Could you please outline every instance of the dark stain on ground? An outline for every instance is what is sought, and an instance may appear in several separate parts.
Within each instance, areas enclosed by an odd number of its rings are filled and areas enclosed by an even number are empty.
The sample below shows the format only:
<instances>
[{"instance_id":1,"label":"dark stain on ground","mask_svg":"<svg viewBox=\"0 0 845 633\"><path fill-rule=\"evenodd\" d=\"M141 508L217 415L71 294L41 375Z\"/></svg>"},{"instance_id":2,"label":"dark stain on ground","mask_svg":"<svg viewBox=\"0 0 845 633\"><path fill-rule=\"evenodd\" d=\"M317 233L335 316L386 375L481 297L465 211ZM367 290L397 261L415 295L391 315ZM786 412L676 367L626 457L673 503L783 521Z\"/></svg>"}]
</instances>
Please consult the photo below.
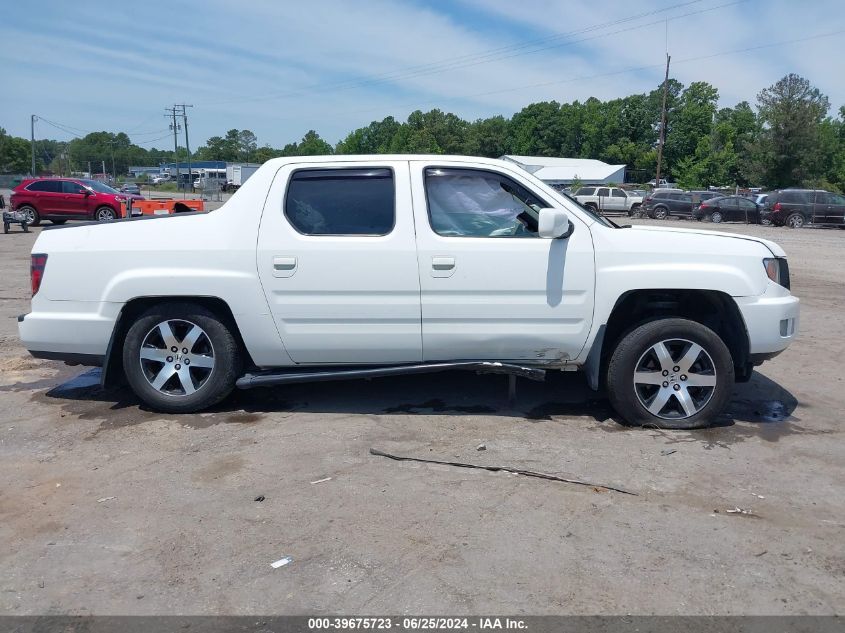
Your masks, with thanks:
<instances>
[{"instance_id":1,"label":"dark stain on ground","mask_svg":"<svg viewBox=\"0 0 845 633\"><path fill-rule=\"evenodd\" d=\"M398 413L421 413L431 411L439 413L442 412L455 412L473 414L495 413L496 409L492 407L484 405L447 405L442 400L436 399L432 399L419 404L403 404L386 408L382 411L387 414Z\"/></svg>"},{"instance_id":2,"label":"dark stain on ground","mask_svg":"<svg viewBox=\"0 0 845 633\"><path fill-rule=\"evenodd\" d=\"M240 413L236 413L226 416L226 422L231 423L246 424L254 423L262 420L265 417L255 413L244 412Z\"/></svg>"},{"instance_id":3,"label":"dark stain on ground","mask_svg":"<svg viewBox=\"0 0 845 633\"><path fill-rule=\"evenodd\" d=\"M532 421L551 421L555 417L586 416L592 417L598 422L605 422L612 419L613 411L605 400L592 399L582 402L547 402L536 406L525 413L525 418ZM606 430L619 430L623 428L615 424L615 428Z\"/></svg>"}]
</instances>

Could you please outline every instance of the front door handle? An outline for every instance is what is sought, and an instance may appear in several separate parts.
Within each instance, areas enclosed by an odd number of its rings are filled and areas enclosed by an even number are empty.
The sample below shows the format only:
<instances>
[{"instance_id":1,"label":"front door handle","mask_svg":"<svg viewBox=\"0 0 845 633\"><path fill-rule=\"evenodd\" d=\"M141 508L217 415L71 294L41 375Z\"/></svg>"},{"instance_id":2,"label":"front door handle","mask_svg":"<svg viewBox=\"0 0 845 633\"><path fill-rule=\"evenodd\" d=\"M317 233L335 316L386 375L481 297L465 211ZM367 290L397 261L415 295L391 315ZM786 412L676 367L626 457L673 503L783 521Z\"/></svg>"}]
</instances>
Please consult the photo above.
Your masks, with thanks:
<instances>
[{"instance_id":1,"label":"front door handle","mask_svg":"<svg viewBox=\"0 0 845 633\"><path fill-rule=\"evenodd\" d=\"M296 272L298 265L297 257L280 256L273 257L273 277L291 277Z\"/></svg>"},{"instance_id":2,"label":"front door handle","mask_svg":"<svg viewBox=\"0 0 845 633\"><path fill-rule=\"evenodd\" d=\"M434 277L451 277L454 273L456 265L455 258L450 256L437 256L432 258L432 268L431 275Z\"/></svg>"}]
</instances>

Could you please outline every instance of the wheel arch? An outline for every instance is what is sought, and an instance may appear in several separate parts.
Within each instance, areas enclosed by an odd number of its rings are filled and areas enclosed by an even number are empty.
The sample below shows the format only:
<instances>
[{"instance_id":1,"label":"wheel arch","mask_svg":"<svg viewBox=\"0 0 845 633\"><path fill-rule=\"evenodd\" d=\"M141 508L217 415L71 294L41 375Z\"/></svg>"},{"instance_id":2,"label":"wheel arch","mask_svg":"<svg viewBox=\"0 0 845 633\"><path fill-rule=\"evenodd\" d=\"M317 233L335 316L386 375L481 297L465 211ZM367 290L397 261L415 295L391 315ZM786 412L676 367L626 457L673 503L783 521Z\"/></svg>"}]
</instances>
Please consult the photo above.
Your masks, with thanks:
<instances>
[{"instance_id":1,"label":"wheel arch","mask_svg":"<svg viewBox=\"0 0 845 633\"><path fill-rule=\"evenodd\" d=\"M590 386L594 389L603 388L608 361L618 342L629 332L646 322L666 318L685 318L699 323L711 329L724 341L732 356L737 380L743 382L750 378L751 371L749 338L745 322L736 303L730 295L721 291L696 289L638 289L626 292L618 298L606 322L600 325L585 365L585 369Z\"/></svg>"},{"instance_id":2,"label":"wheel arch","mask_svg":"<svg viewBox=\"0 0 845 633\"><path fill-rule=\"evenodd\" d=\"M117 317L108 345L102 368L101 383L102 387L120 385L124 380L122 360L121 361L123 344L128 331L135 319L148 309L156 305L174 303L194 303L207 309L220 318L230 329L238 344L243 355L245 368L253 367L254 363L242 337L238 324L230 307L226 301L218 297L208 296L192 296L188 295L168 296L151 296L137 297L126 302Z\"/></svg>"}]
</instances>

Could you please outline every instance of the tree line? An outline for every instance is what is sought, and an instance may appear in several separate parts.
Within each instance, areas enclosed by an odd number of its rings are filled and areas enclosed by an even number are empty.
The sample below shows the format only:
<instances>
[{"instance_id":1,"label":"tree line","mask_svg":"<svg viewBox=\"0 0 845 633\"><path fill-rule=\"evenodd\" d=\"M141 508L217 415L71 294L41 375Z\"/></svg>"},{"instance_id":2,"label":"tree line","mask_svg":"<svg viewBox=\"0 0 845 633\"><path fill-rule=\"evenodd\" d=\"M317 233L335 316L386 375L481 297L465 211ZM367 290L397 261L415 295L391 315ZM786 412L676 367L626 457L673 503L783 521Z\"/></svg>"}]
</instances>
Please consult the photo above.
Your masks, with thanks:
<instances>
[{"instance_id":1,"label":"tree line","mask_svg":"<svg viewBox=\"0 0 845 633\"><path fill-rule=\"evenodd\" d=\"M510 117L498 116L470 121L438 109L412 112L403 123L390 116L354 130L333 146L312 129L299 140L278 148L262 145L250 130L231 129L223 136L212 136L191 155L196 160L263 162L274 157L334 154L429 153L460 154L496 157L506 154L599 159L612 164L627 164L631 180L643 182L655 177L663 84L649 92L606 101L595 98L567 103L552 101L532 103ZM831 116L829 99L804 78L791 73L758 94L755 107L744 101L732 107L718 108L718 90L707 82L694 82L687 86L674 79L668 80L666 136L662 172L685 188L716 186L760 186L768 188L811 186L845 191L845 105ZM184 147L176 154L171 150L146 149L132 143L125 133L98 132L66 142L38 140L37 169L60 173L85 169L89 160L124 174L129 165L154 165L188 158ZM6 135L0 127L0 172L29 172L30 146L27 140Z\"/></svg>"}]
</instances>

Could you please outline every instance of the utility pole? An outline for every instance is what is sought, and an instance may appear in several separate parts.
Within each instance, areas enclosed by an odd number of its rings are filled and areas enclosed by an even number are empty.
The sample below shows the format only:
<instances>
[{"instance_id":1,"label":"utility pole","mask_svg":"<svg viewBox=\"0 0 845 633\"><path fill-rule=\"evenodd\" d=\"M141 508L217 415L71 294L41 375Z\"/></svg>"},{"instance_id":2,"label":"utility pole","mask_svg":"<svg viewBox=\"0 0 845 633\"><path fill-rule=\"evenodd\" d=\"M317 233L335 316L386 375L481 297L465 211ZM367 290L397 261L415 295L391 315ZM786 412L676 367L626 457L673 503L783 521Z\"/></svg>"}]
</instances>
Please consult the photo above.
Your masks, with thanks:
<instances>
[{"instance_id":1,"label":"utility pole","mask_svg":"<svg viewBox=\"0 0 845 633\"><path fill-rule=\"evenodd\" d=\"M188 127L188 123L186 109L188 107L193 107L193 105L187 104L175 104L173 109L180 108L183 121L186 143L187 160L188 166L189 184L193 193L193 182L191 159L191 155L189 143Z\"/></svg>"},{"instance_id":2,"label":"utility pole","mask_svg":"<svg viewBox=\"0 0 845 633\"><path fill-rule=\"evenodd\" d=\"M88 178L92 178L91 163L90 159L88 162L87 160L88 170Z\"/></svg>"},{"instance_id":3,"label":"utility pole","mask_svg":"<svg viewBox=\"0 0 845 633\"><path fill-rule=\"evenodd\" d=\"M666 56L666 67L662 102L660 135L659 140L657 166L655 181L655 188L659 188L660 184L661 168L664 143L665 143L666 113L666 107L668 88L668 84L669 66L671 58L667 51Z\"/></svg>"},{"instance_id":4,"label":"utility pole","mask_svg":"<svg viewBox=\"0 0 845 633\"><path fill-rule=\"evenodd\" d=\"M170 126L173 131L174 139L174 159L176 171L176 176L177 192L180 185L178 151L178 128L176 116L177 114L177 107L175 106L172 108L165 108L165 111L171 113L165 116L172 116L172 122Z\"/></svg>"},{"instance_id":5,"label":"utility pole","mask_svg":"<svg viewBox=\"0 0 845 633\"><path fill-rule=\"evenodd\" d=\"M35 177L36 173L35 152L35 141L34 124L37 119L36 115L32 114L31 117L31 177Z\"/></svg>"}]
</instances>

